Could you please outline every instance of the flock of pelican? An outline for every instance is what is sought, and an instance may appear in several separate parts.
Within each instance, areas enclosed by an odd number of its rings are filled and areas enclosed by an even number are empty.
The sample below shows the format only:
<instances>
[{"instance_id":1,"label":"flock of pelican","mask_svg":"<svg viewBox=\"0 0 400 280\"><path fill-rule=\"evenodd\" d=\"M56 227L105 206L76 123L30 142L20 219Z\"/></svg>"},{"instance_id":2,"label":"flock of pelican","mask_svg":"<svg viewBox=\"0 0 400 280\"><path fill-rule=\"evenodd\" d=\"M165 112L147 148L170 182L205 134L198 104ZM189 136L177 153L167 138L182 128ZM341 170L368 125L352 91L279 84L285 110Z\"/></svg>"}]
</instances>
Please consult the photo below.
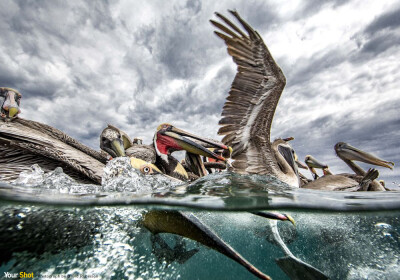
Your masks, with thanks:
<instances>
[{"instance_id":1,"label":"flock of pelican","mask_svg":"<svg viewBox=\"0 0 400 280\"><path fill-rule=\"evenodd\" d=\"M21 94L17 90L9 88L0 88L1 119L0 124L0 181L10 181L16 179L21 172L29 169L32 164L39 164L44 171L49 171L61 166L64 172L80 182L100 184L103 169L110 158L129 156L133 167L145 175L162 174L174 180L186 181L200 177L216 170L227 169L240 174L252 174L271 175L293 187L322 190L375 191L385 191L384 185L376 180L378 173L374 168L366 172L353 161L359 161L392 169L395 163L386 161L341 142L335 145L336 153L356 174L341 174L333 175L326 164L322 164L312 156L307 156L305 160L306 165L313 175L313 180L308 179L300 173L298 168L305 168L298 160L295 152L288 142L294 138L270 140L270 133L272 121L278 102L286 83L286 79L282 71L274 60L259 34L234 11L229 11L239 21L244 31L221 14L215 13L222 23L212 20L211 23L219 30L214 33L225 42L228 51L237 65L237 72L222 111L218 135L224 135L222 142L198 136L166 123L160 125L155 132L152 143L147 145L137 138L133 140L124 132L115 126L109 125L100 133L100 153L84 145L57 129L38 122L19 118ZM161 226L167 212L159 212L150 212L144 220L151 232L178 232L170 226ZM198 223L179 212L168 212L186 225L180 228L200 227L199 234L193 238L199 241L207 235ZM175 151L186 150L186 158L182 163L170 154ZM263 279L270 279L250 265L246 265L248 270ZM246 262L231 251L225 254L242 264ZM215 245L214 237L207 240L219 251L226 250L227 246ZM271 218L283 220L290 220L289 216L277 214ZM323 169L324 176L319 177L314 169Z\"/></svg>"}]
</instances>

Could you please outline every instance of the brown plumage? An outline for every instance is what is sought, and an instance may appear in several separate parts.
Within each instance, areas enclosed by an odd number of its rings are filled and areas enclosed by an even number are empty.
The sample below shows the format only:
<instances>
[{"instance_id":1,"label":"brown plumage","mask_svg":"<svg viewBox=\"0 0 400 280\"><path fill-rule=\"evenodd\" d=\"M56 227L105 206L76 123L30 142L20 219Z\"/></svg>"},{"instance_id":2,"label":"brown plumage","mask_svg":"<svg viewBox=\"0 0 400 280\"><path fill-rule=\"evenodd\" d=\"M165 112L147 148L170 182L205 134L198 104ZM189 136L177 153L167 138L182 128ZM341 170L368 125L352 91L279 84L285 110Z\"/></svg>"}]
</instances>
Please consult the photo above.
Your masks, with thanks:
<instances>
[{"instance_id":1,"label":"brown plumage","mask_svg":"<svg viewBox=\"0 0 400 280\"><path fill-rule=\"evenodd\" d=\"M287 175L280 169L281 163L275 156L270 140L270 130L276 107L286 83L286 79L283 73L274 60L259 34L251 27L234 11L229 11L237 19L246 31L247 35L225 17L218 13L216 14L226 25L211 20L211 23L226 34L216 31L214 32L225 41L229 53L237 65L237 73L233 82L222 112L222 118L218 124L222 125L218 133L225 136L221 142L233 148L232 159L235 172L249 174L271 174L292 186L298 186L298 178L293 174Z\"/></svg>"},{"instance_id":2,"label":"brown plumage","mask_svg":"<svg viewBox=\"0 0 400 280\"><path fill-rule=\"evenodd\" d=\"M29 170L30 166L36 163L45 171L49 171L53 170L57 167L62 167L64 172L80 182L89 183L101 183L101 178L107 158L102 154L86 146L59 130L50 126L37 122L18 118L11 122L0 122L0 180L4 180L9 181L17 178L22 171Z\"/></svg>"}]
</instances>

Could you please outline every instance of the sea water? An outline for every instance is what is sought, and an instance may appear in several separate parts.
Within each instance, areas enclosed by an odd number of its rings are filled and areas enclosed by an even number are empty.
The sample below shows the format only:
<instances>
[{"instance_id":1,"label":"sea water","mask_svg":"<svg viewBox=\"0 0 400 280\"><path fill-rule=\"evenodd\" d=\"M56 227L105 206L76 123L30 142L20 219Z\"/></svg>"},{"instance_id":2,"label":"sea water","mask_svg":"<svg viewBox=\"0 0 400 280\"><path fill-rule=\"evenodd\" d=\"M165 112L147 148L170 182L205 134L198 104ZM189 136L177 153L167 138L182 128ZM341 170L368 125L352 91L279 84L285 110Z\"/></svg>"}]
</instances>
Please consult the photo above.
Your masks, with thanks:
<instances>
[{"instance_id":1,"label":"sea water","mask_svg":"<svg viewBox=\"0 0 400 280\"><path fill-rule=\"evenodd\" d=\"M16 275L31 279L258 279L241 265L224 255L193 240L169 233L153 234L142 225L143 216L150 211L161 210L179 211L192 214L257 268L274 279L290 279L275 261L287 255L274 238L270 220L254 215L251 211L266 211L283 213L293 217L296 223L277 221L278 232L284 244L295 257L320 271L331 279L400 279L400 192L327 192L299 189L295 190L270 176L241 175L227 172L211 174L189 184L175 183L160 175L144 176L130 167L129 161L118 159L109 163L105 170L102 185L88 185L78 184L59 169L46 174L37 166L33 166L31 171L24 173L12 184L0 183L0 279L12 279Z\"/></svg>"}]
</instances>

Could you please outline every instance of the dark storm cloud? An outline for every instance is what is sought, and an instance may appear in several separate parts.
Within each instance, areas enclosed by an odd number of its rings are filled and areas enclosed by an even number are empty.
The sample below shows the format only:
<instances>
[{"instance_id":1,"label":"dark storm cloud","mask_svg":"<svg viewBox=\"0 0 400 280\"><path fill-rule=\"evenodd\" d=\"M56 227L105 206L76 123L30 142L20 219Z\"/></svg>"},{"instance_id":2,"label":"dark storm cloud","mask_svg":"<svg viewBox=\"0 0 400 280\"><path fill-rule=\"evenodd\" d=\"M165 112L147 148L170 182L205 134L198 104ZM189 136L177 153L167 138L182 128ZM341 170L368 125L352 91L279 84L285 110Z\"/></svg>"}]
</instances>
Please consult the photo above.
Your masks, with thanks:
<instances>
[{"instance_id":1,"label":"dark storm cloud","mask_svg":"<svg viewBox=\"0 0 400 280\"><path fill-rule=\"evenodd\" d=\"M362 52L370 53L374 54L378 54L383 52L390 48L400 44L400 34L386 33L388 34L381 34L377 35L372 38L369 39L362 47Z\"/></svg>"},{"instance_id":2,"label":"dark storm cloud","mask_svg":"<svg viewBox=\"0 0 400 280\"><path fill-rule=\"evenodd\" d=\"M313 15L317 13L323 9L330 8L336 8L349 2L349 0L307 0L300 4L300 7L293 17L294 20L305 19L303 18L308 17Z\"/></svg>"},{"instance_id":3,"label":"dark storm cloud","mask_svg":"<svg viewBox=\"0 0 400 280\"><path fill-rule=\"evenodd\" d=\"M353 59L357 60L361 59L362 61L366 57L376 55L381 53L391 48L399 45L400 41L400 19L399 15L400 11L400 6L398 6L378 16L366 27L361 31L355 34L354 38L359 46L361 50L360 57L356 57Z\"/></svg>"},{"instance_id":4,"label":"dark storm cloud","mask_svg":"<svg viewBox=\"0 0 400 280\"><path fill-rule=\"evenodd\" d=\"M364 29L364 33L370 36L374 35L375 34L384 30L393 29L397 29L400 25L400 16L399 18L400 10L400 6L396 7L398 8L391 9L387 12L381 15L375 19Z\"/></svg>"}]
</instances>

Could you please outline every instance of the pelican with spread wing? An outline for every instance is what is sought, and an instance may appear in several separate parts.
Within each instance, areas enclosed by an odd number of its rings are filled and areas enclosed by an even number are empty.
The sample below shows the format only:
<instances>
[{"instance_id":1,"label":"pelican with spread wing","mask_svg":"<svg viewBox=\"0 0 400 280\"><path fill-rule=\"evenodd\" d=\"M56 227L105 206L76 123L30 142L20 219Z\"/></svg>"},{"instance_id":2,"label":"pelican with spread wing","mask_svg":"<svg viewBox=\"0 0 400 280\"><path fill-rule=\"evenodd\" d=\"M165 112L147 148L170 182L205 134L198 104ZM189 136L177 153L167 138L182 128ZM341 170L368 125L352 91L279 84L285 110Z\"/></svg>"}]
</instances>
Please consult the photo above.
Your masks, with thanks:
<instances>
[{"instance_id":1,"label":"pelican with spread wing","mask_svg":"<svg viewBox=\"0 0 400 280\"><path fill-rule=\"evenodd\" d=\"M224 144L233 148L232 158L234 161L232 165L235 172L246 174L270 174L282 181L294 187L299 187L299 179L293 149L284 140L271 143L270 136L271 125L278 102L286 83L286 79L282 71L274 60L259 34L241 18L236 11L229 11L237 19L245 30L246 34L223 15L216 13L217 17L222 20L224 24L211 20L212 24L220 30L214 32L226 42L228 52L232 57L237 66L237 72L233 82L222 112L222 118L219 123L222 127L217 131L221 135L225 135L222 141Z\"/></svg>"}]
</instances>

